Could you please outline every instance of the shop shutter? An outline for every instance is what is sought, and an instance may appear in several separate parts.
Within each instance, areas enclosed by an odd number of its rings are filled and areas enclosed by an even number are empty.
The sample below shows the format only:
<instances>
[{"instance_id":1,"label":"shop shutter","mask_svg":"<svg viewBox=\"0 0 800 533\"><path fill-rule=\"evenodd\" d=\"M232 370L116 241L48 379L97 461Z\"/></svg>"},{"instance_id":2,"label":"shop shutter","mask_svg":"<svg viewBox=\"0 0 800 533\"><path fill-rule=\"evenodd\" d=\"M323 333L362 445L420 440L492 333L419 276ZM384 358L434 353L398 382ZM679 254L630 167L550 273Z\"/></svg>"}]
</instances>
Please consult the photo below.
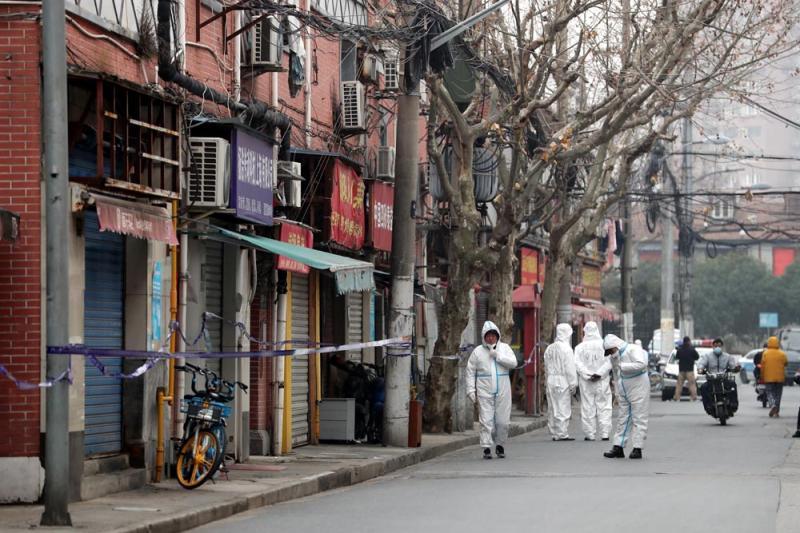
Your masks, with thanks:
<instances>
[{"instance_id":1,"label":"shop shutter","mask_svg":"<svg viewBox=\"0 0 800 533\"><path fill-rule=\"evenodd\" d=\"M309 440L309 355L292 357L292 446L298 446L308 444ZM291 340L295 343L293 347L302 348L307 347L310 339L309 314L309 276L291 273Z\"/></svg>"},{"instance_id":2,"label":"shop shutter","mask_svg":"<svg viewBox=\"0 0 800 533\"><path fill-rule=\"evenodd\" d=\"M224 244L216 241L205 241L206 256L203 268L203 278L205 286L205 298L206 310L219 316L223 316L223 266ZM209 351L222 352L222 337L223 325L220 320L209 320L207 324L210 340ZM221 376L221 358L216 358L205 359L207 368Z\"/></svg>"},{"instance_id":3,"label":"shop shutter","mask_svg":"<svg viewBox=\"0 0 800 533\"><path fill-rule=\"evenodd\" d=\"M363 296L361 292L351 292L346 294L347 336L346 343L356 343L363 342ZM362 350L347 351L347 359L361 363L362 359Z\"/></svg>"},{"instance_id":4,"label":"shop shutter","mask_svg":"<svg viewBox=\"0 0 800 533\"><path fill-rule=\"evenodd\" d=\"M100 232L96 211L86 211L84 220L85 250L84 335L86 347L94 348L124 349L124 291L125 245L124 236L111 232ZM122 383L119 379L102 375L96 367L87 361L85 365L85 416L84 453L88 455L119 452L122 447ZM101 359L108 373L120 372L122 368L122 358Z\"/></svg>"}]
</instances>

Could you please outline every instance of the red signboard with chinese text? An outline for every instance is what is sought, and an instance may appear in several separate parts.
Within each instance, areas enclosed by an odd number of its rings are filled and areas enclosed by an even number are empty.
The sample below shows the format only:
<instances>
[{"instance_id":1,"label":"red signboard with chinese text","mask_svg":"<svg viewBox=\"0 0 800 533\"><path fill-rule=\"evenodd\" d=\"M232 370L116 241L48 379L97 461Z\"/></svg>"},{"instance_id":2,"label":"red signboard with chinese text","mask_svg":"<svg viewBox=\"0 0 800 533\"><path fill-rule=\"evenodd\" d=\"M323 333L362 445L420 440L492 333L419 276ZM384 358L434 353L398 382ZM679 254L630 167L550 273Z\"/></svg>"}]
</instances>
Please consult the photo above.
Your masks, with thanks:
<instances>
[{"instance_id":1,"label":"red signboard with chinese text","mask_svg":"<svg viewBox=\"0 0 800 533\"><path fill-rule=\"evenodd\" d=\"M373 182L370 200L371 214L370 226L373 247L379 250L391 251L392 243L393 195L394 197L394 189L392 185L380 182Z\"/></svg>"},{"instance_id":2,"label":"red signboard with chinese text","mask_svg":"<svg viewBox=\"0 0 800 533\"><path fill-rule=\"evenodd\" d=\"M332 241L352 249L359 249L363 247L365 236L365 214L364 203L365 189L363 181L357 174L353 168L337 160L333 165L333 172L331 202L330 231L330 237Z\"/></svg>"},{"instance_id":3,"label":"red signboard with chinese text","mask_svg":"<svg viewBox=\"0 0 800 533\"><path fill-rule=\"evenodd\" d=\"M308 248L313 248L313 235L310 230L293 224L282 223L280 231L280 241ZM304 274L308 274L310 270L309 266L284 256L278 256L277 269L289 271Z\"/></svg>"},{"instance_id":4,"label":"red signboard with chinese text","mask_svg":"<svg viewBox=\"0 0 800 533\"><path fill-rule=\"evenodd\" d=\"M533 285L539 282L539 272L538 251L529 248L523 247L521 249L521 285Z\"/></svg>"}]
</instances>

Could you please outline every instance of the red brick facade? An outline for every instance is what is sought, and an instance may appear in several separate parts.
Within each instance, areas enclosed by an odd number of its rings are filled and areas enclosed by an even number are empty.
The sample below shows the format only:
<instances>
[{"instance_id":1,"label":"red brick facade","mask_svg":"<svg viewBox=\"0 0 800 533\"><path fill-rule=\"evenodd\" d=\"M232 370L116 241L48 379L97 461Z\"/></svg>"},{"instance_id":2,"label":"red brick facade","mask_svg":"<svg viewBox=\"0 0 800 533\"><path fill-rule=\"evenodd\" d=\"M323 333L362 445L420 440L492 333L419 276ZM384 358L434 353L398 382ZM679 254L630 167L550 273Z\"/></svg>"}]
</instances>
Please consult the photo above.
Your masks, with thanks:
<instances>
[{"instance_id":1,"label":"red brick facade","mask_svg":"<svg viewBox=\"0 0 800 533\"><path fill-rule=\"evenodd\" d=\"M40 68L40 27L37 21L24 16L21 20L0 19L0 159L0 206L21 215L19 237L15 243L0 242L0 361L16 378L37 383L40 379L41 339L41 325L40 314L42 289L41 272L41 145ZM38 390L24 391L18 389L7 379L0 377L0 456L39 456L40 395Z\"/></svg>"}]
</instances>

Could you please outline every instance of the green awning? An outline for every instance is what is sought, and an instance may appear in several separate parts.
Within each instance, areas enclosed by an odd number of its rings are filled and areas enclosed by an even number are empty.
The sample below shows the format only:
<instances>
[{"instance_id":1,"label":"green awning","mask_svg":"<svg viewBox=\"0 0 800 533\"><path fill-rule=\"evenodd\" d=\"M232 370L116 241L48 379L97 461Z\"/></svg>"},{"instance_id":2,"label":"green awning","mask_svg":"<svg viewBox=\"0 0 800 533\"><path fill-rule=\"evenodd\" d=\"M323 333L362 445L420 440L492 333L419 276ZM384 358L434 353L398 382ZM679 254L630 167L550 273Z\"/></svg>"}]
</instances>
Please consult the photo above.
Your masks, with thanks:
<instances>
[{"instance_id":1,"label":"green awning","mask_svg":"<svg viewBox=\"0 0 800 533\"><path fill-rule=\"evenodd\" d=\"M310 248L303 247L269 238L242 234L214 226L209 229L218 231L221 236L230 241L237 241L248 246L286 257L318 270L330 271L335 277L338 293L343 294L351 292L372 290L375 286L373 273L374 269L373 264L363 261ZM213 238L213 234L208 236Z\"/></svg>"}]
</instances>

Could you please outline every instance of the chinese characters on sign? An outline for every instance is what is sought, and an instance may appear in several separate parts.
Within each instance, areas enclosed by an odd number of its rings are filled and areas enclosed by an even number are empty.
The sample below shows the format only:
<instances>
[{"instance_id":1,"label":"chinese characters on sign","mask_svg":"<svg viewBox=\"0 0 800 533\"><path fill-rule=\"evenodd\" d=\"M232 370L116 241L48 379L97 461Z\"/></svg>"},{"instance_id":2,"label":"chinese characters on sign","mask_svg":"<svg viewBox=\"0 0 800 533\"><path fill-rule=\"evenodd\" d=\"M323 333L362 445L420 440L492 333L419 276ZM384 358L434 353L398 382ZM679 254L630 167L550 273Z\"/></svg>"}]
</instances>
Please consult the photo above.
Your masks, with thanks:
<instances>
[{"instance_id":1,"label":"chinese characters on sign","mask_svg":"<svg viewBox=\"0 0 800 533\"><path fill-rule=\"evenodd\" d=\"M274 167L272 146L267 142L237 129L233 133L233 165L231 199L231 207L235 208L237 217L260 224L271 225L273 220L273 193Z\"/></svg>"},{"instance_id":2,"label":"chinese characters on sign","mask_svg":"<svg viewBox=\"0 0 800 533\"><path fill-rule=\"evenodd\" d=\"M280 241L308 248L313 248L313 235L310 230L293 224L281 223L280 237ZM284 256L279 256L277 266L278 270L284 270L304 274L308 274L310 270L309 266Z\"/></svg>"},{"instance_id":3,"label":"chinese characters on sign","mask_svg":"<svg viewBox=\"0 0 800 533\"><path fill-rule=\"evenodd\" d=\"M161 346L162 299L162 276L161 261L156 261L153 266L152 281L151 312L151 337L152 341L151 350L158 350Z\"/></svg>"},{"instance_id":4,"label":"chinese characters on sign","mask_svg":"<svg viewBox=\"0 0 800 533\"><path fill-rule=\"evenodd\" d=\"M582 270L582 283L584 290L584 296L588 299L600 301L601 299L601 273L600 268L595 266L583 265Z\"/></svg>"},{"instance_id":5,"label":"chinese characters on sign","mask_svg":"<svg viewBox=\"0 0 800 533\"><path fill-rule=\"evenodd\" d=\"M391 251L392 240L393 201L394 191L393 186L380 182L375 182L372 184L371 205L371 217L370 224L372 241L373 247L379 250Z\"/></svg>"},{"instance_id":6,"label":"chinese characters on sign","mask_svg":"<svg viewBox=\"0 0 800 533\"><path fill-rule=\"evenodd\" d=\"M94 195L101 231L110 231L139 238L156 240L172 245L178 245L176 233L169 212L164 208L113 199Z\"/></svg>"},{"instance_id":7,"label":"chinese characters on sign","mask_svg":"<svg viewBox=\"0 0 800 533\"><path fill-rule=\"evenodd\" d=\"M538 251L529 248L523 247L521 249L521 285L535 285L539 280Z\"/></svg>"},{"instance_id":8,"label":"chinese characters on sign","mask_svg":"<svg viewBox=\"0 0 800 533\"><path fill-rule=\"evenodd\" d=\"M351 249L359 249L363 246L365 238L364 184L353 168L337 160L333 166L330 225L330 239Z\"/></svg>"}]
</instances>

